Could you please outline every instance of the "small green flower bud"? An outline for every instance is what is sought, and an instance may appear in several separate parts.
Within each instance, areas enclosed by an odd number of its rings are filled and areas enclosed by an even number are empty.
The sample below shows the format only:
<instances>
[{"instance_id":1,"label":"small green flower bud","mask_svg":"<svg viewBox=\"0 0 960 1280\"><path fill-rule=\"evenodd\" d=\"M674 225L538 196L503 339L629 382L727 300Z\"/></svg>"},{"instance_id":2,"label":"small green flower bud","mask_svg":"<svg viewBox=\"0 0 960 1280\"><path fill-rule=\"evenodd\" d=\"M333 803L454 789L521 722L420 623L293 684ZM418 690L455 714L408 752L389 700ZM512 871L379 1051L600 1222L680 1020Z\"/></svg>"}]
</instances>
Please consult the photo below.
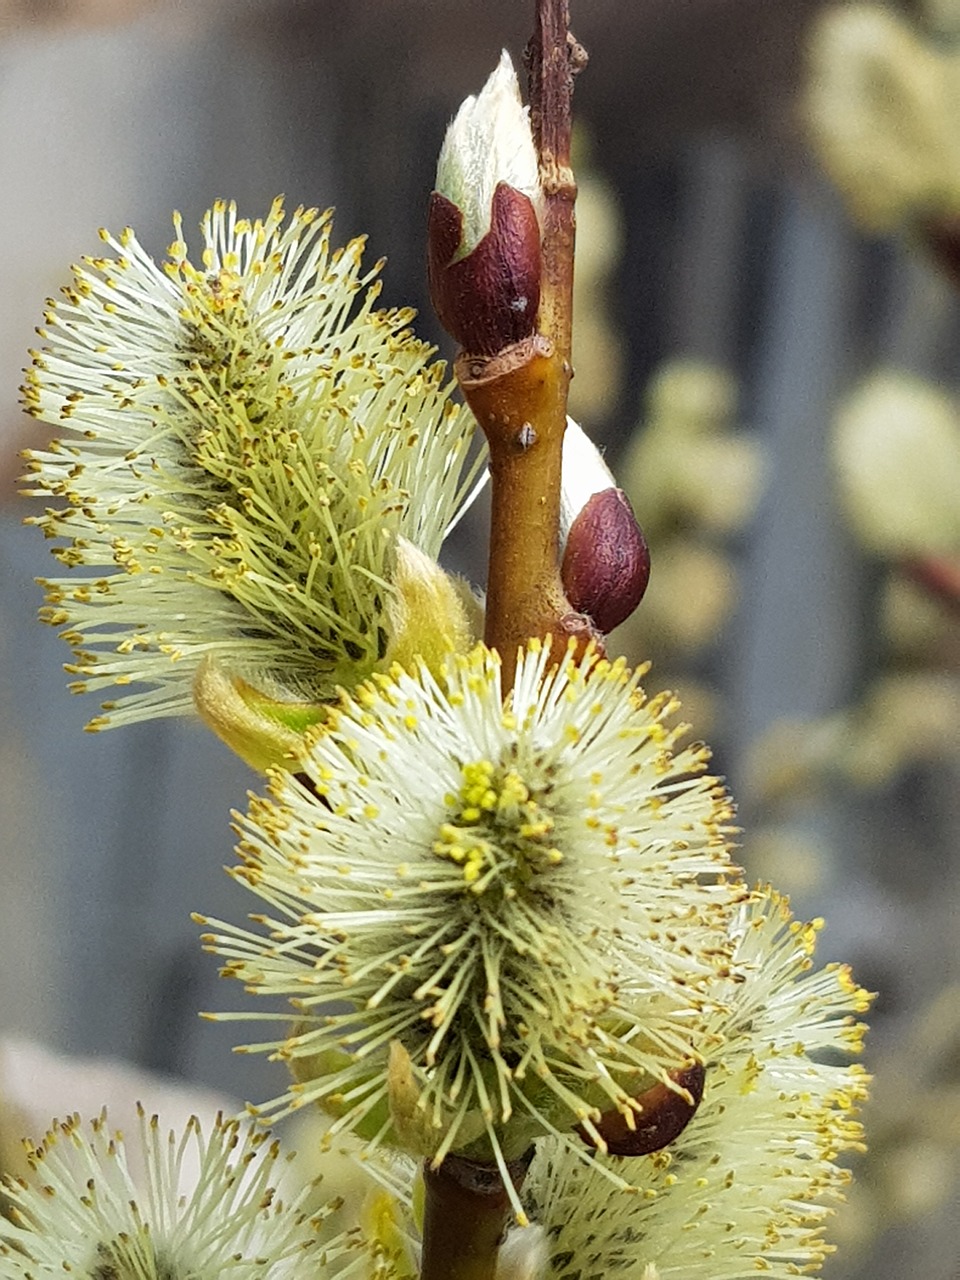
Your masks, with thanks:
<instances>
[{"instance_id":1,"label":"small green flower bud","mask_svg":"<svg viewBox=\"0 0 960 1280\"><path fill-rule=\"evenodd\" d=\"M420 660L431 670L436 670L450 652L464 652L472 648L482 631L482 607L472 596L468 586L447 574L437 563L402 536L397 539L396 558L392 583L393 593L388 602L388 611L392 640L387 652L388 661L410 669Z\"/></svg>"},{"instance_id":2,"label":"small green flower bud","mask_svg":"<svg viewBox=\"0 0 960 1280\"><path fill-rule=\"evenodd\" d=\"M200 663L193 682L194 703L198 713L210 729L251 767L262 773L275 766L288 769L299 759L304 749L302 735L307 728L323 719L327 709L323 704L281 701L225 668L209 656Z\"/></svg>"},{"instance_id":3,"label":"small green flower bud","mask_svg":"<svg viewBox=\"0 0 960 1280\"><path fill-rule=\"evenodd\" d=\"M437 1145L436 1136L426 1111L418 1106L423 1090L418 1080L410 1055L398 1039L390 1043L387 1071L387 1082L390 1116L399 1145L409 1153L421 1156L432 1155Z\"/></svg>"}]
</instances>

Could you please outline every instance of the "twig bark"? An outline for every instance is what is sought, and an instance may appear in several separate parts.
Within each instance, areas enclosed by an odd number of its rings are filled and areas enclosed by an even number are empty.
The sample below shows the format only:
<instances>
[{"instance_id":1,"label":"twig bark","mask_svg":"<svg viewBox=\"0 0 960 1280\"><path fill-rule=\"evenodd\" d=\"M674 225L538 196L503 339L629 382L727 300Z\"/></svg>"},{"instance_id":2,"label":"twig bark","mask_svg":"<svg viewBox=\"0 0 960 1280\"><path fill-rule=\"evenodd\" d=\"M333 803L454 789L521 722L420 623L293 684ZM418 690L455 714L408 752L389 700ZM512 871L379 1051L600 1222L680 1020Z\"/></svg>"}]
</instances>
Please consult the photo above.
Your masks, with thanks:
<instances>
[{"instance_id":1,"label":"twig bark","mask_svg":"<svg viewBox=\"0 0 960 1280\"><path fill-rule=\"evenodd\" d=\"M567 0L545 0L537 5L536 33L527 50L531 119L540 165L540 177L544 194L541 296L539 330L554 343L565 380L563 390L565 407L566 388L572 375L571 350L575 233L574 209L577 191L570 160L574 76L586 65L586 53L569 31L569 9Z\"/></svg>"},{"instance_id":2,"label":"twig bark","mask_svg":"<svg viewBox=\"0 0 960 1280\"><path fill-rule=\"evenodd\" d=\"M498 1168L453 1156L447 1156L438 1170L431 1169L428 1162L424 1169L425 1199L421 1280L495 1280L498 1247L510 1206L510 1200ZM508 1171L515 1187L519 1190L532 1158L532 1149L525 1157L508 1165Z\"/></svg>"},{"instance_id":3,"label":"twig bark","mask_svg":"<svg viewBox=\"0 0 960 1280\"><path fill-rule=\"evenodd\" d=\"M518 650L533 636L594 636L589 620L571 610L561 585L559 559L560 480L569 382L572 375L571 350L575 185L570 165L571 103L574 74L586 59L569 33L568 0L536 0L536 29L528 53L531 110L545 200L541 242L542 274L537 332L490 357L463 352L455 365L463 392L488 439L492 480L492 523L486 611L486 643L501 654L504 693L513 685ZM497 1167L448 1155L438 1169L425 1168L425 1202L421 1280L495 1280L498 1246L508 1218L510 1197ZM507 1169L515 1187L519 1188L533 1152Z\"/></svg>"},{"instance_id":4,"label":"twig bark","mask_svg":"<svg viewBox=\"0 0 960 1280\"><path fill-rule=\"evenodd\" d=\"M573 294L573 204L577 194L570 163L572 77L586 59L570 35L567 0L536 0L536 30L528 51L531 113L545 199L541 243L540 305L535 333L488 357L464 351L457 361L457 379L489 442L493 490L493 509L486 605L486 643L501 655L504 695L514 683L518 649L536 635L595 637L589 619L570 610L559 574L559 508L564 431L567 425L567 392L572 374L571 341ZM495 1280L498 1247L511 1203L499 1167L448 1155L438 1169L425 1169L424 1249L420 1280ZM507 1168L515 1187L520 1187L533 1152Z\"/></svg>"},{"instance_id":5,"label":"twig bark","mask_svg":"<svg viewBox=\"0 0 960 1280\"><path fill-rule=\"evenodd\" d=\"M518 650L533 636L597 638L587 619L572 610L564 594L558 564L561 466L569 383L572 376L571 346L576 187L570 164L571 108L574 75L586 58L569 33L568 0L538 0L535 35L528 49L531 112L544 196L541 248L542 275L537 334L487 360L465 353L456 364L463 391L488 438L492 481L492 519L486 607L486 643L502 655L504 692L512 686Z\"/></svg>"}]
</instances>

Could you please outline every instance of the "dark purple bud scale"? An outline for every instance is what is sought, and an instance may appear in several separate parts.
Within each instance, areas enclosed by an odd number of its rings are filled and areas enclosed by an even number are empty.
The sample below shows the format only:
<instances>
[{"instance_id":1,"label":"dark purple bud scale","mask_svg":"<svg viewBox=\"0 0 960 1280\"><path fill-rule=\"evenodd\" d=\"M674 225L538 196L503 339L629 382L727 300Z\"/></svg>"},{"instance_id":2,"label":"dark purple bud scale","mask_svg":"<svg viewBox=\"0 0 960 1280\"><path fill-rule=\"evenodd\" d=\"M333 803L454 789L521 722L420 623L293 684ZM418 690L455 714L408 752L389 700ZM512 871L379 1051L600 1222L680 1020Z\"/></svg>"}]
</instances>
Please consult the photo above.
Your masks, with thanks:
<instances>
[{"instance_id":1,"label":"dark purple bud scale","mask_svg":"<svg viewBox=\"0 0 960 1280\"><path fill-rule=\"evenodd\" d=\"M433 303L444 329L469 353L490 356L534 333L540 301L540 230L536 212L529 197L504 182L497 184L492 201L490 229L467 256L454 261L461 243L463 216L458 206L436 191L431 194L428 218L428 279Z\"/></svg>"},{"instance_id":2,"label":"dark purple bud scale","mask_svg":"<svg viewBox=\"0 0 960 1280\"><path fill-rule=\"evenodd\" d=\"M601 633L607 634L630 615L642 599L649 579L650 567L649 549L627 496L622 490L612 487L591 496L571 524L562 561L561 574L564 590L573 609L588 615Z\"/></svg>"}]
</instances>

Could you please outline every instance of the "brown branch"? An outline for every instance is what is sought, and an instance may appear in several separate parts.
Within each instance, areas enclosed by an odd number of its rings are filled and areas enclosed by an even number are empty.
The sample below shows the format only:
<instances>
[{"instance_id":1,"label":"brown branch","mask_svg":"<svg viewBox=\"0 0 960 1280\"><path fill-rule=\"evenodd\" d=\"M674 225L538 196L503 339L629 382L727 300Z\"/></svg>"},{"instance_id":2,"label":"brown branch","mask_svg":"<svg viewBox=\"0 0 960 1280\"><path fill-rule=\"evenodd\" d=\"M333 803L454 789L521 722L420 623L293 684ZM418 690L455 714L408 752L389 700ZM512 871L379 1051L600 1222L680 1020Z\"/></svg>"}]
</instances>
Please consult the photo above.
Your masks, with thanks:
<instances>
[{"instance_id":1,"label":"brown branch","mask_svg":"<svg viewBox=\"0 0 960 1280\"><path fill-rule=\"evenodd\" d=\"M588 619L572 610L562 588L559 564L559 527L562 442L566 416L566 382L552 342L538 334L487 359L462 355L456 365L460 385L489 442L492 485L492 505L485 633L486 643L502 656L504 694L513 684L518 650L532 637L576 635L584 640L596 637Z\"/></svg>"},{"instance_id":2,"label":"brown branch","mask_svg":"<svg viewBox=\"0 0 960 1280\"><path fill-rule=\"evenodd\" d=\"M542 271L539 328L555 345L567 385L572 374L571 349L575 231L574 209L577 191L570 160L574 77L586 64L586 53L569 31L569 0L538 0L535 35L527 50L531 119L540 165L540 176L544 197L542 225Z\"/></svg>"},{"instance_id":3,"label":"brown branch","mask_svg":"<svg viewBox=\"0 0 960 1280\"><path fill-rule=\"evenodd\" d=\"M421 1280L495 1280L497 1252L510 1210L510 1200L498 1168L448 1154L438 1169L432 1169L428 1161L424 1168L425 1194ZM508 1163L507 1168L515 1189L520 1190L534 1153L532 1148L522 1159Z\"/></svg>"},{"instance_id":4,"label":"brown branch","mask_svg":"<svg viewBox=\"0 0 960 1280\"><path fill-rule=\"evenodd\" d=\"M534 635L600 640L588 619L572 610L563 592L558 561L561 468L569 383L572 376L571 349L576 187L570 165L571 105L574 75L586 58L568 32L568 0L537 0L536 32L528 50L531 111L544 197L541 246L542 269L537 334L485 360L464 353L456 367L465 395L487 437L490 450L493 507L487 593L485 640L502 655L504 693L513 685L518 650Z\"/></svg>"},{"instance_id":5,"label":"brown branch","mask_svg":"<svg viewBox=\"0 0 960 1280\"><path fill-rule=\"evenodd\" d=\"M500 309L493 310L493 320L478 327L462 301L468 284L481 299L501 280L510 292L519 276L502 268L516 256L525 269L537 251L524 239L499 234L496 206L491 241L471 265L452 278L450 258L460 234L443 202L432 202L431 292L448 329L479 350L466 350L456 359L456 377L489 443L493 506L487 591L485 640L501 654L504 694L513 686L518 651L533 636L595 635L588 619L571 611L561 584L559 560L560 483L568 388L572 374L571 351L575 184L569 162L573 73L583 61L568 33L568 0L537 0L536 32L528 53L532 112L545 202L541 241L542 275L536 328L498 350L487 339L502 328ZM510 1198L498 1167L449 1154L437 1169L426 1166L421 1280L495 1280L497 1249L508 1218ZM510 1180L519 1189L533 1155L508 1165ZM532 293L523 287L524 302Z\"/></svg>"}]
</instances>

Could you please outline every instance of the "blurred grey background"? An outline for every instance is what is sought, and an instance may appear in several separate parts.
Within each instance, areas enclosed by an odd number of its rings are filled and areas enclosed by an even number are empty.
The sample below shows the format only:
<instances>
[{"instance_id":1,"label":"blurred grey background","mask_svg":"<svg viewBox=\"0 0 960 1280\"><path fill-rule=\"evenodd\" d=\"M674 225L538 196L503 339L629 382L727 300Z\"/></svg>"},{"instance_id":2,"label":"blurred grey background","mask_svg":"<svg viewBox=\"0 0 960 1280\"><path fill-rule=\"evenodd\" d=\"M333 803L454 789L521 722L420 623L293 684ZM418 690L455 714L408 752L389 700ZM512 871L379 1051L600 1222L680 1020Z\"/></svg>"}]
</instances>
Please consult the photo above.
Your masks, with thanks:
<instances>
[{"instance_id":1,"label":"blurred grey background","mask_svg":"<svg viewBox=\"0 0 960 1280\"><path fill-rule=\"evenodd\" d=\"M14 497L15 451L38 437L17 409L17 384L44 298L68 280L68 263L97 247L96 228L131 226L158 256L172 237L169 214L179 208L189 229L217 196L233 197L247 215L262 215L279 191L293 204L337 205L337 238L369 233L371 261L386 253L385 302L418 306L420 331L449 352L423 293L424 210L444 126L464 95L477 91L505 45L518 59L532 27L532 2L468 0L0 0L0 419L4 502L0 506L0 1025L75 1053L112 1055L257 1099L276 1092L279 1067L230 1053L238 1028L199 1022L195 1010L235 1007L243 993L217 981L215 962L200 953L191 910L238 919L251 906L220 870L233 857L227 814L258 781L198 726L164 721L85 737L94 700L71 698L61 671L67 647L34 619L41 595L32 580L52 567L39 535L19 525L26 505ZM781 716L820 717L855 699L878 659L873 610L878 570L854 547L832 497L826 443L835 396L881 359L939 378L956 376L957 308L941 282L894 243L860 238L804 148L796 110L805 32L818 3L807 0L573 0L573 26L592 58L575 94L586 168L612 209L608 269L593 303L613 337L605 389L591 394L589 427L616 461L640 421L645 383L664 358L689 355L721 363L739 378L739 420L768 453L768 484L754 519L732 544L740 601L698 669L724 700L713 733L722 770L738 793L751 744ZM805 844L818 850L815 876L776 866L800 913L825 915L824 956L852 961L863 984L880 991L870 1061L900 1054L909 1091L910 1037L919 1011L958 978L958 763L946 757L909 770L879 792L827 791L792 815ZM886 1233L863 1228L829 1272L836 1277L957 1276L956 1184L945 1202ZM459 531L451 553L456 566L482 578L481 522ZM745 790L743 859L751 872L749 789Z\"/></svg>"}]
</instances>

